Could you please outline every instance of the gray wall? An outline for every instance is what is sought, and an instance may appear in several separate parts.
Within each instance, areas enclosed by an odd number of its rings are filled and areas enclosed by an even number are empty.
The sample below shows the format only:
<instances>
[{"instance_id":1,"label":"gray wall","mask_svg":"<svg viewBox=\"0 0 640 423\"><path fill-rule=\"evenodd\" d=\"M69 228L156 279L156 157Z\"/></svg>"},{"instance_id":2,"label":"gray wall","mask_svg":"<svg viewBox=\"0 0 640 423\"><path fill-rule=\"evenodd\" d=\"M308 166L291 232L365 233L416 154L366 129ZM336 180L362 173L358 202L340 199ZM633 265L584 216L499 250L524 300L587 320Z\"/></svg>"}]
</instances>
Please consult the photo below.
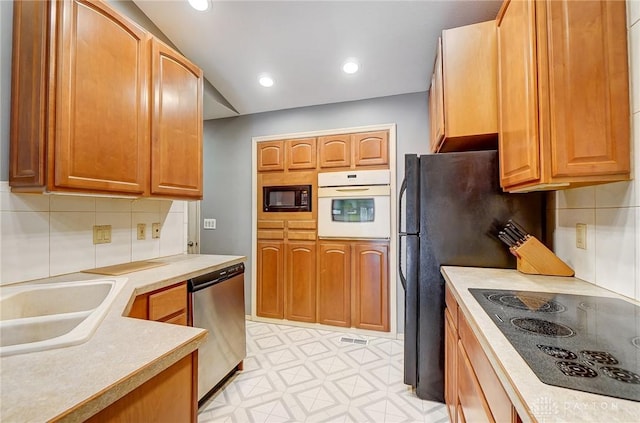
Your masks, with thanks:
<instances>
[{"instance_id":1,"label":"gray wall","mask_svg":"<svg viewBox=\"0 0 640 423\"><path fill-rule=\"evenodd\" d=\"M204 121L204 197L201 208L201 218L217 218L217 230L201 230L201 252L207 254L230 254L250 256L252 247L251 232L252 215L251 204L252 183L251 166L252 154L251 149L252 137L393 123L397 124L397 178L399 186L404 173L404 153L427 154L429 142L427 92L422 92L365 100L301 108L214 120ZM403 332L404 297L402 288L398 285L398 330ZM250 315L251 293L250 280L247 276L245 285L246 311ZM247 265L247 275L251 274L251 261Z\"/></svg>"}]
</instances>

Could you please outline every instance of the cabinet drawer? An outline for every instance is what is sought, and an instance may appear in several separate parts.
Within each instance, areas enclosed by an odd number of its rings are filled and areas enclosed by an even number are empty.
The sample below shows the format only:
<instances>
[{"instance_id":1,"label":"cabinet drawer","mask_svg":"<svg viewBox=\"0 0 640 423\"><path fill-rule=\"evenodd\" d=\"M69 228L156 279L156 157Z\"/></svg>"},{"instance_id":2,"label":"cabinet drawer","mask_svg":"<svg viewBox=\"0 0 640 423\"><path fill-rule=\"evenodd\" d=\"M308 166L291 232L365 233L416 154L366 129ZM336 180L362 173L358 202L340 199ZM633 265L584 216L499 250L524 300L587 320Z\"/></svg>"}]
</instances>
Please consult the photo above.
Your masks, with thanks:
<instances>
[{"instance_id":1,"label":"cabinet drawer","mask_svg":"<svg viewBox=\"0 0 640 423\"><path fill-rule=\"evenodd\" d=\"M284 238L284 230L258 230L257 237L259 239L268 239L283 240Z\"/></svg>"},{"instance_id":2,"label":"cabinet drawer","mask_svg":"<svg viewBox=\"0 0 640 423\"><path fill-rule=\"evenodd\" d=\"M257 224L257 228L260 229L284 229L286 223L282 220L258 220Z\"/></svg>"},{"instance_id":3,"label":"cabinet drawer","mask_svg":"<svg viewBox=\"0 0 640 423\"><path fill-rule=\"evenodd\" d=\"M311 241L316 240L316 232L314 231L288 231L288 232L287 236L289 240L307 240Z\"/></svg>"},{"instance_id":4,"label":"cabinet drawer","mask_svg":"<svg viewBox=\"0 0 640 423\"><path fill-rule=\"evenodd\" d=\"M314 230L317 228L317 224L315 220L289 220L288 223L288 228L291 229L299 229Z\"/></svg>"},{"instance_id":5,"label":"cabinet drawer","mask_svg":"<svg viewBox=\"0 0 640 423\"><path fill-rule=\"evenodd\" d=\"M187 288L185 283L184 283L177 286L158 292L149 295L149 320L160 321L167 317L177 313L184 312L186 313L187 299Z\"/></svg>"},{"instance_id":6,"label":"cabinet drawer","mask_svg":"<svg viewBox=\"0 0 640 423\"><path fill-rule=\"evenodd\" d=\"M475 373L484 394L487 403L495 420L499 422L507 422L512 421L512 407L511 402L503 388L492 367L489 361L463 315L460 314L458 320L458 330L461 342Z\"/></svg>"},{"instance_id":7,"label":"cabinet drawer","mask_svg":"<svg viewBox=\"0 0 640 423\"><path fill-rule=\"evenodd\" d=\"M185 312L163 321L166 323L181 325L186 326L187 324L187 313Z\"/></svg>"}]
</instances>

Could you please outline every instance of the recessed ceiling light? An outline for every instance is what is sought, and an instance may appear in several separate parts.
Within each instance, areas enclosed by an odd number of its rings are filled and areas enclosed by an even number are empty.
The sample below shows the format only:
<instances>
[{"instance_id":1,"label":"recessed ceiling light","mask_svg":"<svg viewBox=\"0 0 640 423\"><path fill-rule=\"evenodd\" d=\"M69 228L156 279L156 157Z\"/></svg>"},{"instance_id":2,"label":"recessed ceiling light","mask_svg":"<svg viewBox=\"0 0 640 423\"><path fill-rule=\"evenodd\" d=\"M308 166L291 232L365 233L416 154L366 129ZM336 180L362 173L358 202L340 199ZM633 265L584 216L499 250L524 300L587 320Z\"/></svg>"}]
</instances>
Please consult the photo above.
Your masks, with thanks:
<instances>
[{"instance_id":1,"label":"recessed ceiling light","mask_svg":"<svg viewBox=\"0 0 640 423\"><path fill-rule=\"evenodd\" d=\"M199 11L206 11L210 6L210 0L188 0L189 4L195 9Z\"/></svg>"},{"instance_id":2,"label":"recessed ceiling light","mask_svg":"<svg viewBox=\"0 0 640 423\"><path fill-rule=\"evenodd\" d=\"M274 85L274 81L270 76L266 75L261 75L259 78L259 83L264 87L270 87Z\"/></svg>"},{"instance_id":3,"label":"recessed ceiling light","mask_svg":"<svg viewBox=\"0 0 640 423\"><path fill-rule=\"evenodd\" d=\"M358 71L359 67L358 63L354 60L350 59L344 63L342 68L345 73L350 74L356 73Z\"/></svg>"}]
</instances>

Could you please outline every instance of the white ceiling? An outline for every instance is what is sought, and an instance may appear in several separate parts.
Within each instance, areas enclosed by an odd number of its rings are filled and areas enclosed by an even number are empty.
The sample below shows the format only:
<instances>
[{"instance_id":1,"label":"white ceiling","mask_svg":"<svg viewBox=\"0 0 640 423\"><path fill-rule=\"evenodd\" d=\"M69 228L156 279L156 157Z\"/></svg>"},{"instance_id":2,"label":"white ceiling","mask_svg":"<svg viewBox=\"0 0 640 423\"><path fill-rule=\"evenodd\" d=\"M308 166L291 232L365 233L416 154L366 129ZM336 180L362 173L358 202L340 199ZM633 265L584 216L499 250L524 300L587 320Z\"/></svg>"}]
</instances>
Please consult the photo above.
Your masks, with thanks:
<instances>
[{"instance_id":1,"label":"white ceiling","mask_svg":"<svg viewBox=\"0 0 640 423\"><path fill-rule=\"evenodd\" d=\"M437 39L443 29L494 19L502 0L394 1L214 1L207 12L199 12L191 8L185 0L133 0L136 4L185 55L203 69L205 77L240 115L298 107L379 97L427 90L433 64ZM205 96L206 119L232 116L238 114L214 96ZM340 68L347 57L357 57L361 70L353 75L344 74ZM275 86L263 89L258 83L258 75L267 72L275 79Z\"/></svg>"}]
</instances>

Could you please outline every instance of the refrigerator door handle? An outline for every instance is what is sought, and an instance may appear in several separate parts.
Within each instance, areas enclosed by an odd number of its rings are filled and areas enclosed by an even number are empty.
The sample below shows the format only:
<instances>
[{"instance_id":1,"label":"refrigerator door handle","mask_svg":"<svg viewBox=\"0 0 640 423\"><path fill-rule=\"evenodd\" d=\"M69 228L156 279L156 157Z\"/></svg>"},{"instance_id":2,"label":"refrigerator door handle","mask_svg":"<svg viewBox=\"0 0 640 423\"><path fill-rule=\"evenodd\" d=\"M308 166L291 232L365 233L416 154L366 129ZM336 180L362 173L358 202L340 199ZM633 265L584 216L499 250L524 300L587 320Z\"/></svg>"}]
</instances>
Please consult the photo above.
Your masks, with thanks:
<instances>
[{"instance_id":1,"label":"refrigerator door handle","mask_svg":"<svg viewBox=\"0 0 640 423\"><path fill-rule=\"evenodd\" d=\"M400 233L398 239L398 265L400 281L404 290L405 290L406 293L406 277L403 272L402 265L402 240L406 235L406 233Z\"/></svg>"},{"instance_id":2,"label":"refrigerator door handle","mask_svg":"<svg viewBox=\"0 0 640 423\"><path fill-rule=\"evenodd\" d=\"M402 267L402 238L408 235L404 232L402 232L402 200L407 188L406 177L402 182L399 195L398 212L398 265L400 280L403 288L406 293L406 277L403 272Z\"/></svg>"}]
</instances>

